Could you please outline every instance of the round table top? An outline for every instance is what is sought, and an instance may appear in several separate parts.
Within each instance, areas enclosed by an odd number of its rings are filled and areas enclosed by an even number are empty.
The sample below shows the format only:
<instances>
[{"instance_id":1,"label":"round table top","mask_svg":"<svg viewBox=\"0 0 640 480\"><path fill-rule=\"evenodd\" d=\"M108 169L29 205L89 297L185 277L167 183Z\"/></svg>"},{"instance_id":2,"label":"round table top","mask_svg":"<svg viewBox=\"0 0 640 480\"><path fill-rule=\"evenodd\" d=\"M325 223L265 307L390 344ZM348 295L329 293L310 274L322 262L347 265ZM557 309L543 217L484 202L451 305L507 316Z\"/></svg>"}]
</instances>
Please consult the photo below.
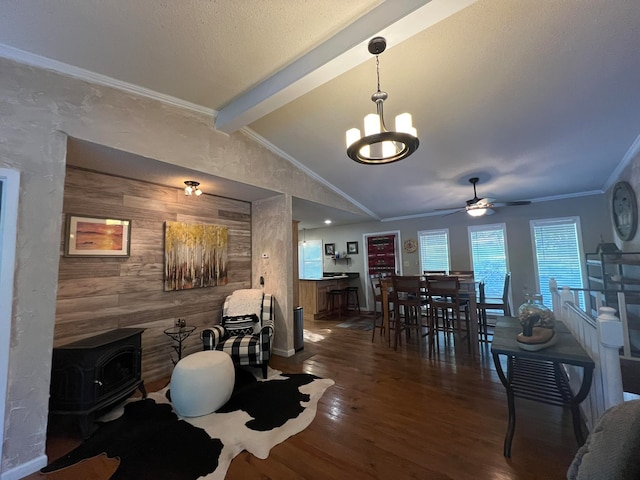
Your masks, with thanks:
<instances>
[{"instance_id":1,"label":"round table top","mask_svg":"<svg viewBox=\"0 0 640 480\"><path fill-rule=\"evenodd\" d=\"M185 326L181 327L177 326L173 326L175 327L171 327L164 330L164 333L170 336L181 336L185 335L187 336L191 334L196 328L196 326Z\"/></svg>"}]
</instances>

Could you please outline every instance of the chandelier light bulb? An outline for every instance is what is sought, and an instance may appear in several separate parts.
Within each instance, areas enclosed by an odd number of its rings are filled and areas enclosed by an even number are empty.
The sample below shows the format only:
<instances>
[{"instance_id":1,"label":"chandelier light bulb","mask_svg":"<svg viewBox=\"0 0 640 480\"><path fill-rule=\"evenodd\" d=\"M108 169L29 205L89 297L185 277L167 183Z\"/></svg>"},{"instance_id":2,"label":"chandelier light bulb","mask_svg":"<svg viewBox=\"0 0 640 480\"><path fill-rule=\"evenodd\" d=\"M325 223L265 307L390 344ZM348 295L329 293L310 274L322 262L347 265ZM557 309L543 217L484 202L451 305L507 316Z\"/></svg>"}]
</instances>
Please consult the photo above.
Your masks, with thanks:
<instances>
[{"instance_id":1,"label":"chandelier light bulb","mask_svg":"<svg viewBox=\"0 0 640 480\"><path fill-rule=\"evenodd\" d=\"M376 114L369 114L364 117L364 128L365 136L371 136L369 135L379 134L381 131L381 127L380 116Z\"/></svg>"}]
</instances>

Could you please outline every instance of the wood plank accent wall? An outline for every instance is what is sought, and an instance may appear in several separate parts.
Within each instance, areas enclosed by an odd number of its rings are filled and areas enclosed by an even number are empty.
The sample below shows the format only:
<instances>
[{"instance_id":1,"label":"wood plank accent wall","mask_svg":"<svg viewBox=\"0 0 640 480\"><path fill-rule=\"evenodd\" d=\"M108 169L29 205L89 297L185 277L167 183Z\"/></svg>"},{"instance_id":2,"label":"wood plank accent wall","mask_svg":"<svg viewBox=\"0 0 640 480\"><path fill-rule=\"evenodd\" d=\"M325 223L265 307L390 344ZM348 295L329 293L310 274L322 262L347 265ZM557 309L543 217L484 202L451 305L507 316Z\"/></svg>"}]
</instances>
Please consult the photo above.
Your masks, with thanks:
<instances>
[{"instance_id":1,"label":"wood plank accent wall","mask_svg":"<svg viewBox=\"0 0 640 480\"><path fill-rule=\"evenodd\" d=\"M198 197L188 197L179 189L68 167L66 173L62 226L67 214L115 218L131 220L131 253L129 258L75 258L63 256L65 236L64 231L61 241L54 347L117 328L138 327L146 329L142 336L143 349L142 366L143 380L150 381L170 376L173 365L169 357L176 357L171 339L162 332L173 325L178 318L185 319L188 325L194 325L198 328L185 342L183 356L202 349L199 333L205 327L219 322L224 298L236 289L251 287L251 203L205 194ZM171 292L163 292L164 250L164 221L174 221L223 225L229 227L228 266L228 285Z\"/></svg>"}]
</instances>

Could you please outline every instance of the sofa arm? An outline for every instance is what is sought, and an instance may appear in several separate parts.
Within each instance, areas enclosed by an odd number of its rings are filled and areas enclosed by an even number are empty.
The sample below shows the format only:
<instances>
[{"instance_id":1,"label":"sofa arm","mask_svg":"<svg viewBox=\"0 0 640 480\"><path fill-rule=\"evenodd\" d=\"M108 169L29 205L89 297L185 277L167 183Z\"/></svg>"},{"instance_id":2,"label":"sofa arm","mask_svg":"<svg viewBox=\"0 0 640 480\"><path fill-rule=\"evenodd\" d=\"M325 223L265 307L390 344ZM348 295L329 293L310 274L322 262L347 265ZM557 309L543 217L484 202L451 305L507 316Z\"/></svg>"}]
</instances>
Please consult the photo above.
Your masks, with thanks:
<instances>
[{"instance_id":1,"label":"sofa arm","mask_svg":"<svg viewBox=\"0 0 640 480\"><path fill-rule=\"evenodd\" d=\"M263 325L259 333L258 333L260 345L260 349L262 353L262 359L267 361L270 357L272 343L272 339L274 334L274 329L273 320L269 320L267 321L263 321Z\"/></svg>"},{"instance_id":2,"label":"sofa arm","mask_svg":"<svg viewBox=\"0 0 640 480\"><path fill-rule=\"evenodd\" d=\"M225 331L223 326L219 325L215 325L211 328L205 329L201 332L201 339L203 343L203 350L211 350L215 349L216 345L225 337Z\"/></svg>"}]
</instances>

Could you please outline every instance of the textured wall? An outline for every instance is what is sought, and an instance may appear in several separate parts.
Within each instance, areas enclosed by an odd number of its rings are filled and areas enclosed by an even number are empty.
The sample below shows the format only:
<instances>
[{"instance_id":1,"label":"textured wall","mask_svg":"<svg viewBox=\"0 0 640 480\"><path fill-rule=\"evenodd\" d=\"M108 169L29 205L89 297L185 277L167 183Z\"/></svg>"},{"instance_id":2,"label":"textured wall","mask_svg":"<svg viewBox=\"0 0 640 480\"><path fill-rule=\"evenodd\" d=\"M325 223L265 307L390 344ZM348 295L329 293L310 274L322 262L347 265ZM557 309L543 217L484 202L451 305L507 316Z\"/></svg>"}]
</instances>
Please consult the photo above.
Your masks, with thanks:
<instances>
[{"instance_id":1,"label":"textured wall","mask_svg":"<svg viewBox=\"0 0 640 480\"><path fill-rule=\"evenodd\" d=\"M45 448L49 385L57 284L67 135L140 155L333 206L342 207L347 203L324 186L308 178L286 161L239 133L229 136L216 132L210 117L110 88L82 81L0 58L0 166L17 169L22 173L17 237L16 270L7 401L1 468L3 472L20 468L32 471L41 466ZM290 230L292 221L289 207L279 222L283 229ZM291 275L273 280L281 289L292 283ZM293 316L288 307L282 313L287 318ZM280 269L276 273L283 276L285 270Z\"/></svg>"},{"instance_id":2,"label":"textured wall","mask_svg":"<svg viewBox=\"0 0 640 480\"><path fill-rule=\"evenodd\" d=\"M15 99L0 93L0 165L22 171L18 212L18 225L9 365L4 431L2 467L3 471L33 460L37 469L43 459L46 432L49 389L50 363L53 333L59 252L60 224L66 143L65 135L54 132L46 121L10 121L11 117L22 114L10 103Z\"/></svg>"},{"instance_id":3,"label":"textured wall","mask_svg":"<svg viewBox=\"0 0 640 480\"><path fill-rule=\"evenodd\" d=\"M283 283L280 279L285 278L293 278L293 249L291 245L292 233L292 221L287 226L282 223L283 218L291 218L291 195L281 195L253 203L252 224L254 242L252 247L253 257L255 263L253 285L259 285L259 277L263 276L265 282L264 291L273 294L276 301L274 351L280 355L289 356L294 353L292 332L293 316L293 295L290 284ZM262 258L265 254L269 258Z\"/></svg>"}]
</instances>

